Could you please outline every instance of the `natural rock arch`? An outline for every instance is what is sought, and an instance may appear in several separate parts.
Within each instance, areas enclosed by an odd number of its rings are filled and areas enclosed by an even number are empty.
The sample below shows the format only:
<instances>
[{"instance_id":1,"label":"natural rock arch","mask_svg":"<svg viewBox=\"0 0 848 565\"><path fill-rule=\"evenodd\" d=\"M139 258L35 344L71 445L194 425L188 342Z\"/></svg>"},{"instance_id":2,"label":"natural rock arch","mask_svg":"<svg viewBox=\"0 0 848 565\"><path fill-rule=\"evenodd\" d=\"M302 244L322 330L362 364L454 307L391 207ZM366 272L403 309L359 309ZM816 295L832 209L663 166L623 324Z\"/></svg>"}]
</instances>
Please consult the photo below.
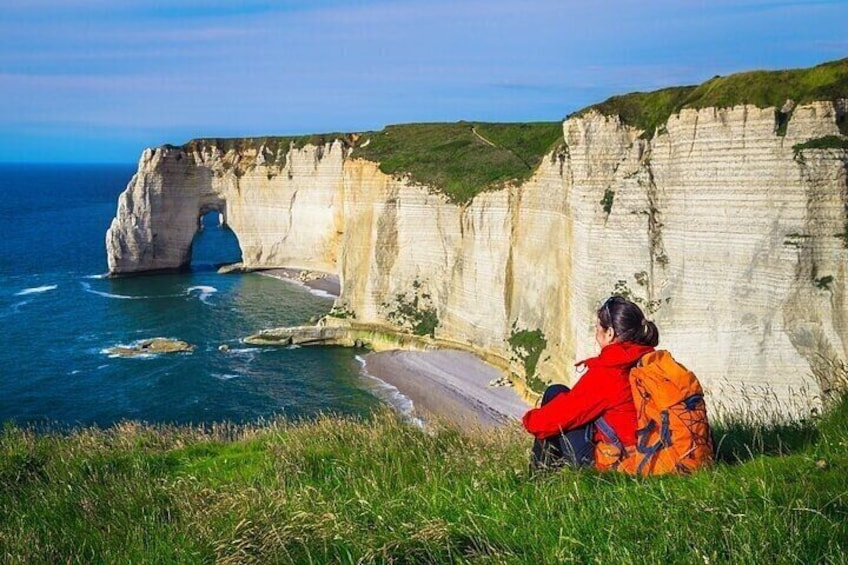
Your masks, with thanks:
<instances>
[{"instance_id":1,"label":"natural rock arch","mask_svg":"<svg viewBox=\"0 0 848 565\"><path fill-rule=\"evenodd\" d=\"M197 220L197 230L190 246L189 262L192 270L208 270L227 264L241 263L242 253L238 238L227 222L226 211L226 206L203 206L199 212Z\"/></svg>"},{"instance_id":2,"label":"natural rock arch","mask_svg":"<svg viewBox=\"0 0 848 565\"><path fill-rule=\"evenodd\" d=\"M211 210L219 210L238 241L245 270L290 266L336 273L340 236L344 231L344 215L342 209L344 149L342 143L334 142L323 146L289 150L284 166L261 164L255 154L249 159L235 152L223 153L216 146L187 148L168 146L145 150L139 163L138 171L119 198L117 213L106 235L107 260L110 275L179 270L191 265L191 248L199 217Z\"/></svg>"},{"instance_id":3,"label":"natural rock arch","mask_svg":"<svg viewBox=\"0 0 848 565\"><path fill-rule=\"evenodd\" d=\"M119 198L118 212L106 235L107 257L110 273L115 274L184 269L190 265L193 241L203 214L215 210L227 214L227 202L223 193L212 188L212 171L201 167L197 167L187 159L168 158L169 149L146 150L142 158L142 163L165 165L148 171L141 167ZM175 175L180 181L176 187L172 182ZM233 230L238 241L238 234Z\"/></svg>"}]
</instances>

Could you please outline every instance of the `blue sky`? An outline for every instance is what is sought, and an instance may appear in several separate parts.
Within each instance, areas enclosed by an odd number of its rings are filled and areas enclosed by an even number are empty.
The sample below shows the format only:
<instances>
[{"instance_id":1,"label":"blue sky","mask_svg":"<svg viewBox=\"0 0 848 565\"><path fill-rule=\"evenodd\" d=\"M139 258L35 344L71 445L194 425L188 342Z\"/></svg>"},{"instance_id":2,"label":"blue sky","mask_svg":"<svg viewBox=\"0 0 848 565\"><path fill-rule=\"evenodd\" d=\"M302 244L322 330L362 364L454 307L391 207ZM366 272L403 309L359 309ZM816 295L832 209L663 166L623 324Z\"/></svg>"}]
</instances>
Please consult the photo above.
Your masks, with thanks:
<instances>
[{"instance_id":1,"label":"blue sky","mask_svg":"<svg viewBox=\"0 0 848 565\"><path fill-rule=\"evenodd\" d=\"M0 10L0 162L135 162L143 148L208 136L231 137L373 130L394 123L470 120L499 121L560 120L569 113L614 94L701 82L711 77L745 70L805 67L848 56L848 1L683 0L583 2L559 0L310 1L306 2L251 0L3 0Z\"/></svg>"}]
</instances>

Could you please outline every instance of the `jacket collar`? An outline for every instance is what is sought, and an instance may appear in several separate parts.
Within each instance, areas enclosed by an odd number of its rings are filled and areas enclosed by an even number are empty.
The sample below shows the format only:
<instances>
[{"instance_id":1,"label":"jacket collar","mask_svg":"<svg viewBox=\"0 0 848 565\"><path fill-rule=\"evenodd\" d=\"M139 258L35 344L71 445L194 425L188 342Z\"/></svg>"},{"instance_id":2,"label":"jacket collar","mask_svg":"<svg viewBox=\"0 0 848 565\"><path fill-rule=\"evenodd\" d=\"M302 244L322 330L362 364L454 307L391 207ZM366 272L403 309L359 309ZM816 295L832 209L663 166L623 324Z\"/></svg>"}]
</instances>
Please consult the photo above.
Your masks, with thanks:
<instances>
[{"instance_id":1,"label":"jacket collar","mask_svg":"<svg viewBox=\"0 0 848 565\"><path fill-rule=\"evenodd\" d=\"M597 366L628 368L636 364L641 357L650 352L655 351L652 346L643 345L628 341L626 342L615 342L605 346L597 357L587 359L576 364L577 366L585 364L590 369Z\"/></svg>"}]
</instances>

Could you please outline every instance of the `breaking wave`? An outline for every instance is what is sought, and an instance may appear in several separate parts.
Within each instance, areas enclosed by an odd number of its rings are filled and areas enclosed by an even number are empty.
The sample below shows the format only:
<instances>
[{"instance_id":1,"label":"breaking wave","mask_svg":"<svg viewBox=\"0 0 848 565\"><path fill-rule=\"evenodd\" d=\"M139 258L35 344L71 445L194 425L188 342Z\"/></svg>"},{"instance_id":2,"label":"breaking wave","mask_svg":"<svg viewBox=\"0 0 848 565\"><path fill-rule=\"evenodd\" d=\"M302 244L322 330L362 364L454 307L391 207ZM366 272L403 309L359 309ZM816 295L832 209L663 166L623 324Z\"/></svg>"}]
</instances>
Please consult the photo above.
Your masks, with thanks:
<instances>
[{"instance_id":1,"label":"breaking wave","mask_svg":"<svg viewBox=\"0 0 848 565\"><path fill-rule=\"evenodd\" d=\"M59 286L54 284L55 285L47 285L35 287L27 288L20 291L14 294L14 296L22 296L47 292L55 289Z\"/></svg>"},{"instance_id":2,"label":"breaking wave","mask_svg":"<svg viewBox=\"0 0 848 565\"><path fill-rule=\"evenodd\" d=\"M212 295L218 291L218 289L214 287L210 286L193 286L186 289L186 294L190 295L194 292L198 292L198 297L200 301L206 304L209 304L208 300Z\"/></svg>"},{"instance_id":3,"label":"breaking wave","mask_svg":"<svg viewBox=\"0 0 848 565\"><path fill-rule=\"evenodd\" d=\"M363 357L356 355L355 360L361 364L361 374L369 380L374 385L371 391L376 397L385 402L395 409L406 419L413 424L424 429L425 425L423 420L415 415L415 409L412 400L399 391L396 387L374 376L367 371L367 363Z\"/></svg>"},{"instance_id":4,"label":"breaking wave","mask_svg":"<svg viewBox=\"0 0 848 565\"><path fill-rule=\"evenodd\" d=\"M100 291L93 289L89 283L81 282L81 285L86 292L96 295L108 298L127 300L138 300L162 298L171 298L181 296L176 294L160 295L145 295L137 296L116 294Z\"/></svg>"}]
</instances>

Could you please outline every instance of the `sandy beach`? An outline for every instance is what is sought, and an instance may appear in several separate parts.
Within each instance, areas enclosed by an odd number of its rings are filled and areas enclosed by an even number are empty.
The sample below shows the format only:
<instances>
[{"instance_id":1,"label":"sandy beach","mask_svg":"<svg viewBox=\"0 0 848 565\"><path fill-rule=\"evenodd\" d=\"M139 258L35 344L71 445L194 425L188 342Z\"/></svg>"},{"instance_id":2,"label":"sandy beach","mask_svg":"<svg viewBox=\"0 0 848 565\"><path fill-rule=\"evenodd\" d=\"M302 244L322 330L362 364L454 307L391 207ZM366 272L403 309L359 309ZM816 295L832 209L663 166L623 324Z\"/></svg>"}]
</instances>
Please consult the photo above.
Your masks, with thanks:
<instances>
[{"instance_id":1,"label":"sandy beach","mask_svg":"<svg viewBox=\"0 0 848 565\"><path fill-rule=\"evenodd\" d=\"M512 387L490 386L491 382L501 379L501 372L470 353L452 350L422 351L407 351L395 350L364 355L364 371L369 375L396 388L413 406L411 416L425 421L438 420L462 429L501 426L520 419L529 406ZM259 271L261 274L307 286L314 292L336 297L340 294L340 281L336 275L290 268L277 268Z\"/></svg>"},{"instance_id":2,"label":"sandy beach","mask_svg":"<svg viewBox=\"0 0 848 565\"><path fill-rule=\"evenodd\" d=\"M340 281L337 275L291 268L276 268L271 269L256 271L260 274L304 285L314 291L333 297L338 297L340 293Z\"/></svg>"},{"instance_id":3,"label":"sandy beach","mask_svg":"<svg viewBox=\"0 0 848 565\"><path fill-rule=\"evenodd\" d=\"M463 429L500 426L519 419L529 407L512 387L493 387L488 384L502 376L499 371L470 353L448 350L422 352L414 351L393 351L370 353L364 356L365 372L395 387L414 404L414 416L427 421L434 418Z\"/></svg>"}]
</instances>

